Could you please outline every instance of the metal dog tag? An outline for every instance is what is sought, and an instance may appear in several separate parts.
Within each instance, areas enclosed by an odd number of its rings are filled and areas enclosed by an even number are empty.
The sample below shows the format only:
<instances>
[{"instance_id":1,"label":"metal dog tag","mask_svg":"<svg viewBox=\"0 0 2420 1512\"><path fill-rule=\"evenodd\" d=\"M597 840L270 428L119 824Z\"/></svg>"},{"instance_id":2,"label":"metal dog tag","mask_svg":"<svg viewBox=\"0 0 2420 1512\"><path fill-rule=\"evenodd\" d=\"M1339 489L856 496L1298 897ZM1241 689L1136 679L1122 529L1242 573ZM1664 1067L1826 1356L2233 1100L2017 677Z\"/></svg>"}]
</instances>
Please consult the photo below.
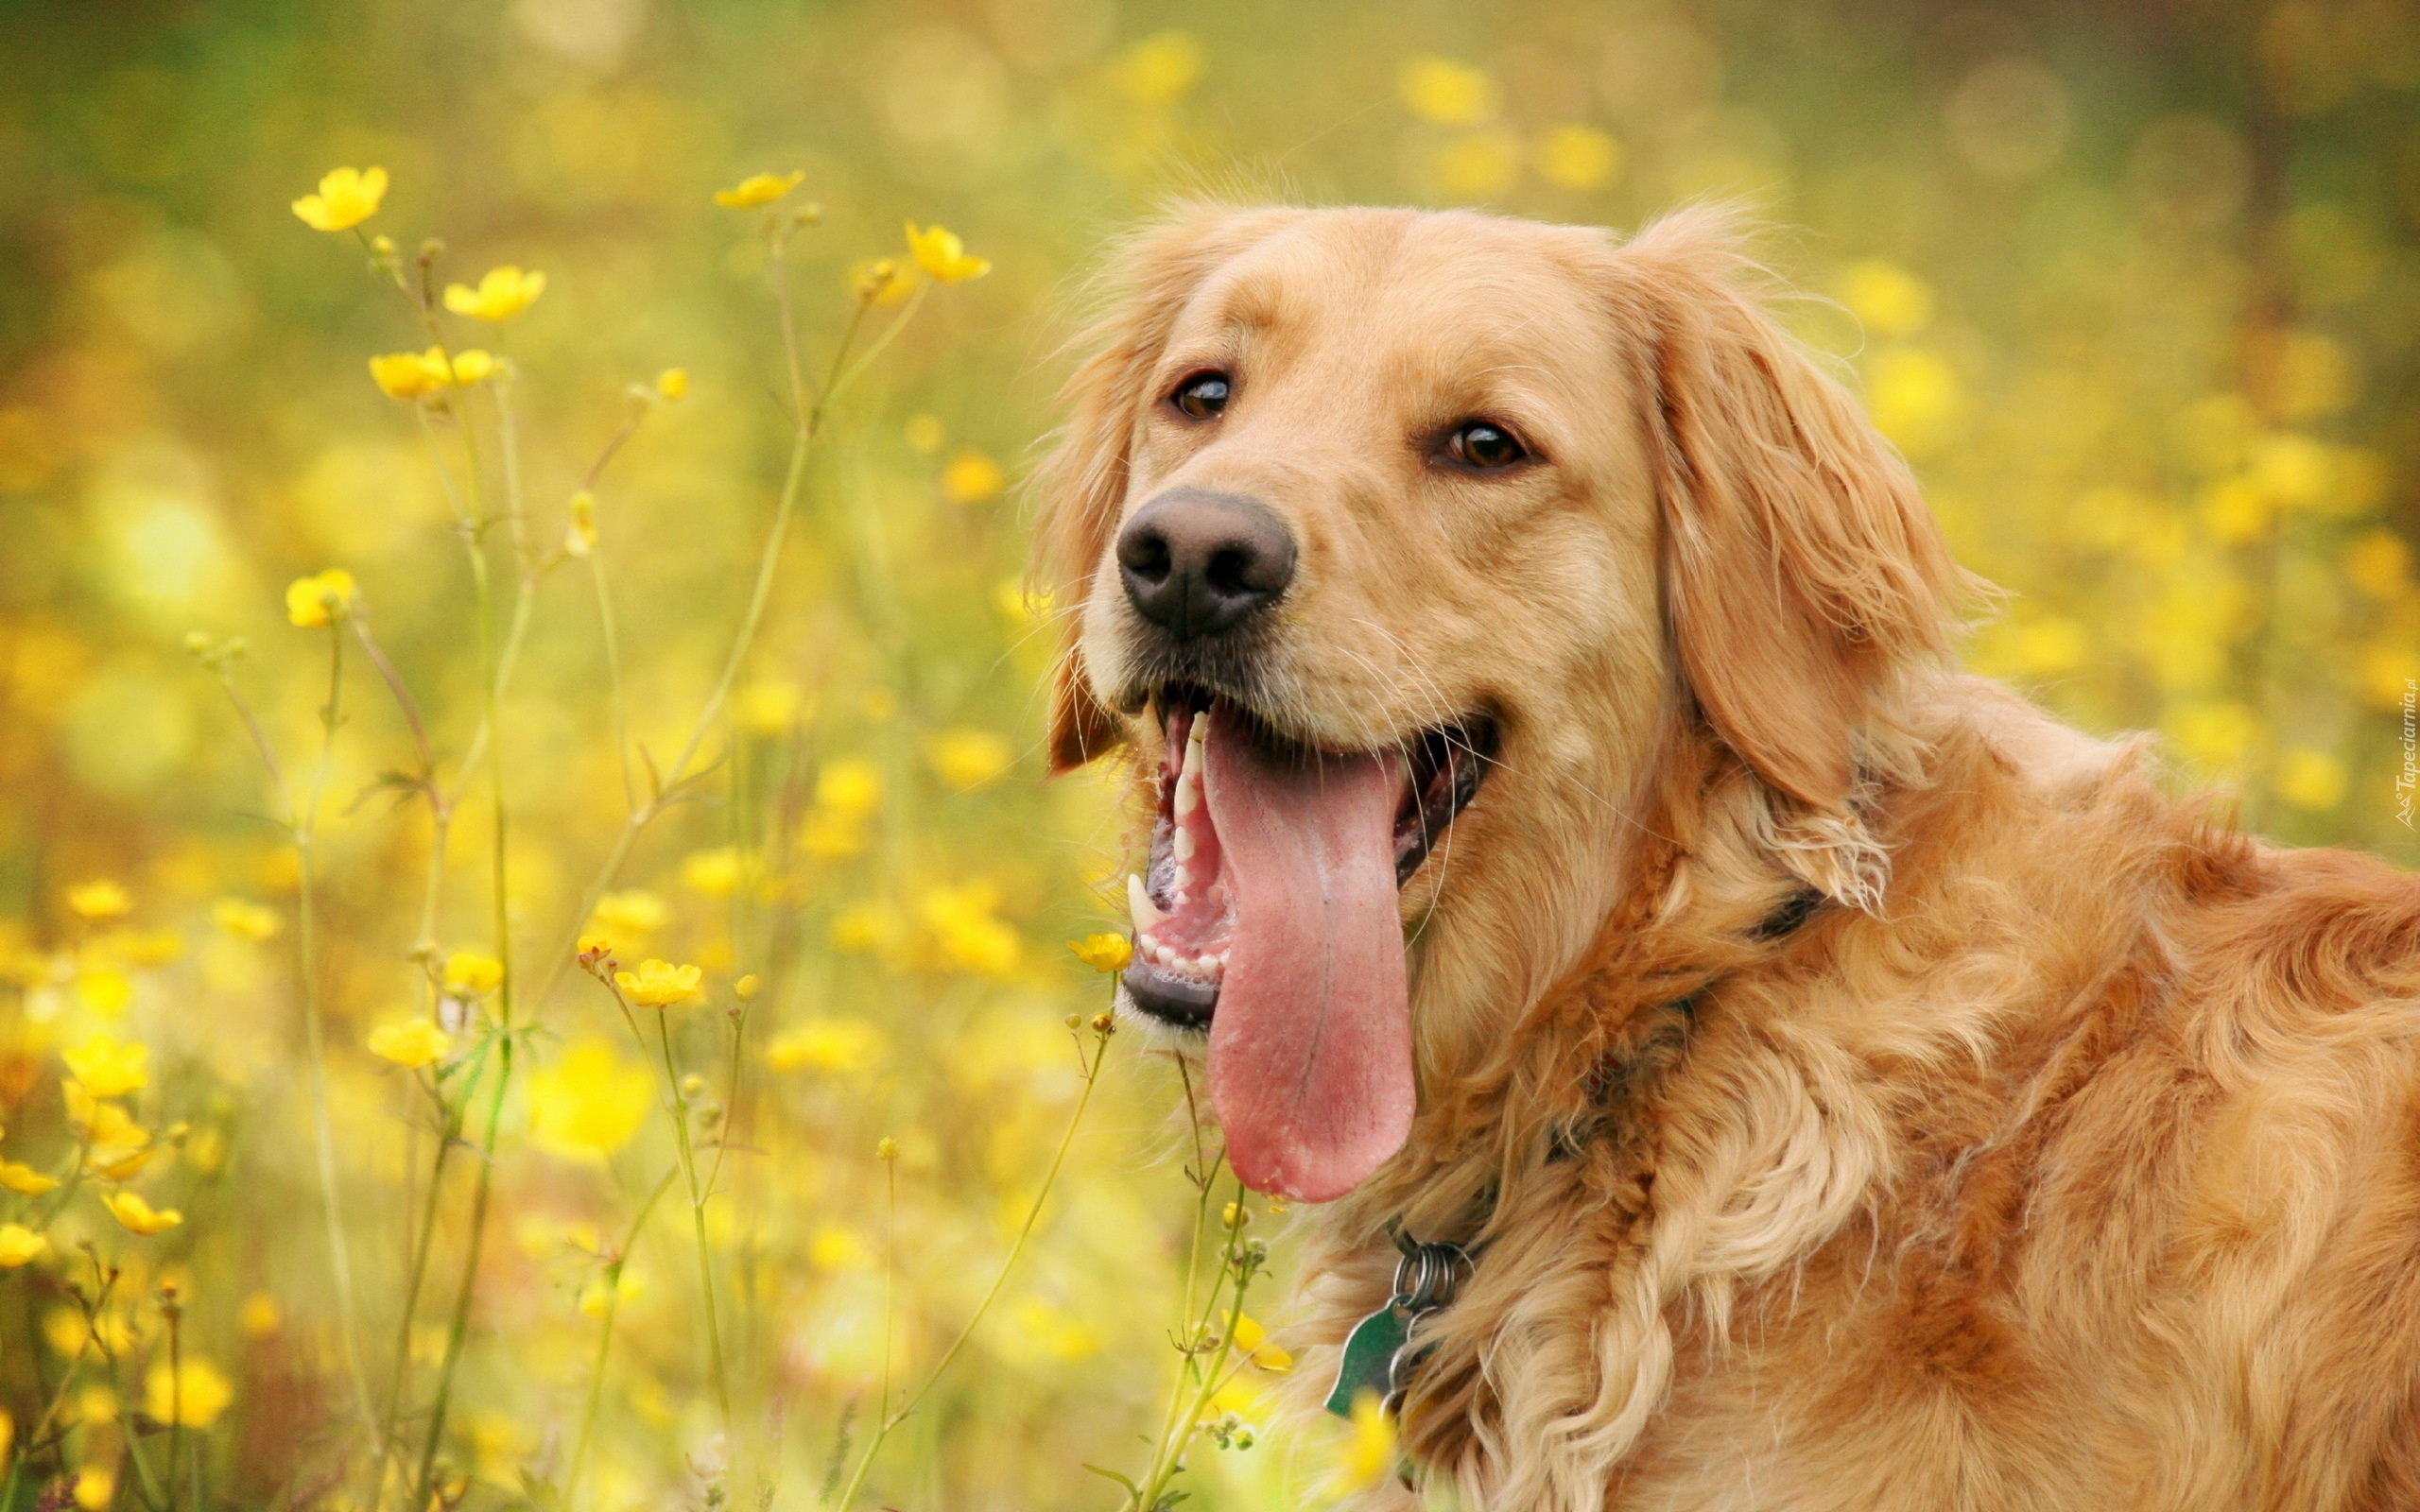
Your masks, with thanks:
<instances>
[{"instance_id":1,"label":"metal dog tag","mask_svg":"<svg viewBox=\"0 0 2420 1512\"><path fill-rule=\"evenodd\" d=\"M1355 1400L1365 1391L1383 1400L1392 1395L1394 1360L1409 1339L1409 1316L1392 1300L1358 1322L1350 1332L1342 1351L1336 1383L1325 1403L1327 1411L1349 1418Z\"/></svg>"}]
</instances>

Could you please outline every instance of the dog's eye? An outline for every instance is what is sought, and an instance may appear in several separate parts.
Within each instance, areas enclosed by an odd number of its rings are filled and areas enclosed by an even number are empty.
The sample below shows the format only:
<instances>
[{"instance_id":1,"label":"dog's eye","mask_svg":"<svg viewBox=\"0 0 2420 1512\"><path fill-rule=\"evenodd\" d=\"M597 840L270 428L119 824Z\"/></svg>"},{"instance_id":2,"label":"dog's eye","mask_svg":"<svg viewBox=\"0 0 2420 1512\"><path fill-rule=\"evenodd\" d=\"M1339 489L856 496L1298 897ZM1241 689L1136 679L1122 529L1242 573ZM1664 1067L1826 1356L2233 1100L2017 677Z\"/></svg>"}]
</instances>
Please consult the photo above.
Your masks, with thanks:
<instances>
[{"instance_id":1,"label":"dog's eye","mask_svg":"<svg viewBox=\"0 0 2420 1512\"><path fill-rule=\"evenodd\" d=\"M1231 383L1227 373L1213 370L1195 373L1183 380L1170 396L1170 403L1184 415L1197 420L1214 419L1222 412L1230 398Z\"/></svg>"},{"instance_id":2,"label":"dog's eye","mask_svg":"<svg viewBox=\"0 0 2420 1512\"><path fill-rule=\"evenodd\" d=\"M1445 439L1444 450L1453 460L1472 469L1490 470L1508 467L1526 459L1530 454L1513 434L1503 427L1488 421L1475 420L1462 422Z\"/></svg>"}]
</instances>

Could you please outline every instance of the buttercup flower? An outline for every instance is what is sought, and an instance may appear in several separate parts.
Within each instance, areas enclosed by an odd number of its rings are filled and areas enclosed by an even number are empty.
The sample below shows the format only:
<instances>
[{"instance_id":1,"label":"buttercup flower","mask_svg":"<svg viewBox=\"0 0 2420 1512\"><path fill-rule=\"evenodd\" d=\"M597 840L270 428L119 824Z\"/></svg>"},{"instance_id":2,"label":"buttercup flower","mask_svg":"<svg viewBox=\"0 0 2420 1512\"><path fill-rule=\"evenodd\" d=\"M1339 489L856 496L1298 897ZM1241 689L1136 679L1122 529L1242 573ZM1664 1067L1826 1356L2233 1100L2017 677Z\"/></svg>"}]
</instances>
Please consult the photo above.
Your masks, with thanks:
<instances>
[{"instance_id":1,"label":"buttercup flower","mask_svg":"<svg viewBox=\"0 0 2420 1512\"><path fill-rule=\"evenodd\" d=\"M354 581L347 570L331 568L314 576L299 578L290 583L285 595L290 623L297 627L325 627L351 610L355 594Z\"/></svg>"},{"instance_id":2,"label":"buttercup flower","mask_svg":"<svg viewBox=\"0 0 2420 1512\"><path fill-rule=\"evenodd\" d=\"M37 1196L44 1194L58 1187L58 1180L36 1171L30 1166L16 1161L0 1161L0 1186L24 1195Z\"/></svg>"},{"instance_id":3,"label":"buttercup flower","mask_svg":"<svg viewBox=\"0 0 2420 1512\"><path fill-rule=\"evenodd\" d=\"M675 367L663 369L655 379L655 390L659 397L668 403L681 401L685 396L688 387L688 376L684 369Z\"/></svg>"},{"instance_id":4,"label":"buttercup flower","mask_svg":"<svg viewBox=\"0 0 2420 1512\"><path fill-rule=\"evenodd\" d=\"M417 399L446 383L445 370L441 363L433 369L419 352L402 352L373 356L369 359L369 369L374 383L389 397L400 400Z\"/></svg>"},{"instance_id":5,"label":"buttercup flower","mask_svg":"<svg viewBox=\"0 0 2420 1512\"><path fill-rule=\"evenodd\" d=\"M701 969L694 965L677 965L651 958L643 962L636 972L625 971L615 973L615 983L631 1001L643 1006L662 1008L696 1000L701 996Z\"/></svg>"},{"instance_id":6,"label":"buttercup flower","mask_svg":"<svg viewBox=\"0 0 2420 1512\"><path fill-rule=\"evenodd\" d=\"M661 896L649 890L634 888L605 893L597 901L591 918L592 927L615 939L627 941L641 937L664 926L669 918L668 906Z\"/></svg>"},{"instance_id":7,"label":"buttercup flower","mask_svg":"<svg viewBox=\"0 0 2420 1512\"><path fill-rule=\"evenodd\" d=\"M862 260L853 266L850 277L850 287L855 296L879 307L894 306L904 301L914 287L914 275L895 259L885 257Z\"/></svg>"},{"instance_id":8,"label":"buttercup flower","mask_svg":"<svg viewBox=\"0 0 2420 1512\"><path fill-rule=\"evenodd\" d=\"M48 1250L49 1244L45 1236L14 1223L0 1224L0 1268L14 1269L28 1263Z\"/></svg>"},{"instance_id":9,"label":"buttercup flower","mask_svg":"<svg viewBox=\"0 0 2420 1512\"><path fill-rule=\"evenodd\" d=\"M983 503L1000 494L1006 486L1007 476L999 463L983 454L970 451L959 455L942 471L941 485L942 495L951 503L963 505Z\"/></svg>"},{"instance_id":10,"label":"buttercup flower","mask_svg":"<svg viewBox=\"0 0 2420 1512\"><path fill-rule=\"evenodd\" d=\"M452 353L450 364L444 349L434 346L422 352L404 352L374 356L368 361L372 380L390 399L408 400L420 398L445 387L471 387L492 375L497 364L491 353L475 348Z\"/></svg>"},{"instance_id":11,"label":"buttercup flower","mask_svg":"<svg viewBox=\"0 0 2420 1512\"><path fill-rule=\"evenodd\" d=\"M440 1059L451 1049L452 1039L430 1019L415 1018L379 1026L369 1035L365 1043L372 1054L407 1070L415 1070Z\"/></svg>"},{"instance_id":12,"label":"buttercup flower","mask_svg":"<svg viewBox=\"0 0 2420 1512\"><path fill-rule=\"evenodd\" d=\"M292 212L313 229L324 232L340 232L351 229L376 214L388 187L389 177L385 168L374 166L362 171L344 166L330 171L320 181L317 193L306 195L291 202Z\"/></svg>"},{"instance_id":13,"label":"buttercup flower","mask_svg":"<svg viewBox=\"0 0 2420 1512\"><path fill-rule=\"evenodd\" d=\"M172 1369L165 1360L153 1366L147 1375L144 1410L153 1420L193 1428L208 1428L233 1400L233 1390L225 1374L207 1361L186 1357Z\"/></svg>"},{"instance_id":14,"label":"buttercup flower","mask_svg":"<svg viewBox=\"0 0 2420 1512\"><path fill-rule=\"evenodd\" d=\"M576 558L586 558L594 551L600 539L596 521L596 501L591 492L583 489L574 494L568 503L563 549L567 554Z\"/></svg>"},{"instance_id":15,"label":"buttercup flower","mask_svg":"<svg viewBox=\"0 0 2420 1512\"><path fill-rule=\"evenodd\" d=\"M990 261L966 254L960 237L938 225L921 230L911 221L906 227L907 239L916 266L938 283L952 284L978 278L991 271Z\"/></svg>"},{"instance_id":16,"label":"buttercup flower","mask_svg":"<svg viewBox=\"0 0 2420 1512\"><path fill-rule=\"evenodd\" d=\"M1131 964L1133 953L1132 944L1126 936L1100 932L1068 943L1069 950L1082 962L1097 971L1107 974L1122 971Z\"/></svg>"},{"instance_id":17,"label":"buttercup flower","mask_svg":"<svg viewBox=\"0 0 2420 1512\"><path fill-rule=\"evenodd\" d=\"M71 1073L92 1097L102 1099L119 1097L148 1086L147 1064L148 1047L141 1043L122 1043L107 1034L95 1034L61 1053Z\"/></svg>"},{"instance_id":18,"label":"buttercup flower","mask_svg":"<svg viewBox=\"0 0 2420 1512\"><path fill-rule=\"evenodd\" d=\"M112 881L97 880L68 887L66 894L67 906L80 918L90 920L105 920L123 917L132 910L132 899L125 888Z\"/></svg>"},{"instance_id":19,"label":"buttercup flower","mask_svg":"<svg viewBox=\"0 0 2420 1512\"><path fill-rule=\"evenodd\" d=\"M1234 1347L1255 1366L1271 1372L1282 1373L1290 1369L1293 1362L1289 1352L1268 1341L1264 1328L1247 1314L1234 1315L1231 1338Z\"/></svg>"},{"instance_id":20,"label":"buttercup flower","mask_svg":"<svg viewBox=\"0 0 2420 1512\"><path fill-rule=\"evenodd\" d=\"M544 1151L564 1159L594 1161L614 1154L631 1139L654 1105L653 1082L645 1067L628 1061L604 1039L586 1038L572 1041L559 1060L533 1073L527 1084L532 1140Z\"/></svg>"},{"instance_id":21,"label":"buttercup flower","mask_svg":"<svg viewBox=\"0 0 2420 1512\"><path fill-rule=\"evenodd\" d=\"M447 309L456 314L493 323L503 323L525 312L544 292L546 282L544 273L508 265L489 269L475 288L458 283L449 285L442 296Z\"/></svg>"},{"instance_id":22,"label":"buttercup flower","mask_svg":"<svg viewBox=\"0 0 2420 1512\"><path fill-rule=\"evenodd\" d=\"M1397 1440L1393 1425L1376 1391L1364 1390L1352 1402L1350 1437L1338 1454L1330 1493L1342 1497L1379 1486L1395 1467Z\"/></svg>"},{"instance_id":23,"label":"buttercup flower","mask_svg":"<svg viewBox=\"0 0 2420 1512\"><path fill-rule=\"evenodd\" d=\"M121 1226L134 1233L145 1236L156 1235L183 1222L182 1212L173 1209L155 1210L137 1193L122 1191L103 1195L102 1201Z\"/></svg>"},{"instance_id":24,"label":"buttercup flower","mask_svg":"<svg viewBox=\"0 0 2420 1512\"><path fill-rule=\"evenodd\" d=\"M272 908L234 897L221 898L212 907L213 923L224 933L237 939L251 943L260 943L275 936L282 929L282 917Z\"/></svg>"},{"instance_id":25,"label":"buttercup flower","mask_svg":"<svg viewBox=\"0 0 2420 1512\"><path fill-rule=\"evenodd\" d=\"M442 973L442 984L446 993L457 996L479 996L494 990L502 984L505 970L502 962L494 957L471 952L454 952L447 957Z\"/></svg>"},{"instance_id":26,"label":"buttercup flower","mask_svg":"<svg viewBox=\"0 0 2420 1512\"><path fill-rule=\"evenodd\" d=\"M1007 739L994 731L962 728L944 731L933 737L927 746L926 756L935 773L951 787L962 792L977 790L997 781L1014 762L1014 750Z\"/></svg>"},{"instance_id":27,"label":"buttercup flower","mask_svg":"<svg viewBox=\"0 0 2420 1512\"><path fill-rule=\"evenodd\" d=\"M725 208L751 209L771 204L785 197L804 180L804 172L793 172L786 175L760 173L750 177L732 188L716 192L713 197L715 204Z\"/></svg>"}]
</instances>

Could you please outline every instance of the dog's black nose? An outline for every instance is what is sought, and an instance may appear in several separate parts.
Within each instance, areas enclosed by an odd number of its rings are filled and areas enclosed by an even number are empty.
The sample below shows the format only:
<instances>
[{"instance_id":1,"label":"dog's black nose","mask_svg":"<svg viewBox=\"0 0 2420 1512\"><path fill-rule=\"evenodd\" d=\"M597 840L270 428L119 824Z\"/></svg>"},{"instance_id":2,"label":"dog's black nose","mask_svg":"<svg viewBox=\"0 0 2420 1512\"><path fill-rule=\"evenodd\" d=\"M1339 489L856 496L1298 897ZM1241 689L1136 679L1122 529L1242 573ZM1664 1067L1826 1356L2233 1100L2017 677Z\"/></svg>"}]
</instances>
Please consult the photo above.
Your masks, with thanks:
<instances>
[{"instance_id":1,"label":"dog's black nose","mask_svg":"<svg viewBox=\"0 0 2420 1512\"><path fill-rule=\"evenodd\" d=\"M1115 546L1124 585L1136 610L1182 641L1209 636L1233 627L1277 600L1293 578L1295 545L1285 524L1265 505L1244 496L1178 489L1161 496L1141 508L1121 531Z\"/></svg>"}]
</instances>

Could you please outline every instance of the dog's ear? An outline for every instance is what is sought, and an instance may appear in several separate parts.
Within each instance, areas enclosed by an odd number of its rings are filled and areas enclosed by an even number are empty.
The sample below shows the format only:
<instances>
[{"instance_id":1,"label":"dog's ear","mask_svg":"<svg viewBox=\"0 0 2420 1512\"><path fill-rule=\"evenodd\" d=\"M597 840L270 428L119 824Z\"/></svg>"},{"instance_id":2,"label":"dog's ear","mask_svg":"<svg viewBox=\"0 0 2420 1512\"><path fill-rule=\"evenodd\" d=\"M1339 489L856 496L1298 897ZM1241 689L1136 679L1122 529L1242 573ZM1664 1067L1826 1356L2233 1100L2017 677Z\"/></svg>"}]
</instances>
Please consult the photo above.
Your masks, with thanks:
<instances>
[{"instance_id":1,"label":"dog's ear","mask_svg":"<svg viewBox=\"0 0 2420 1512\"><path fill-rule=\"evenodd\" d=\"M1767 314L1728 214L1700 208L1659 221L1616 252L1617 318L1641 335L1638 380L1650 408L1647 430L1662 510L1661 570L1670 633L1685 678L1710 729L1772 789L1795 803L1808 819L1860 831L1850 809L1867 743L1888 713L1879 706L1900 673L1947 655L1949 602L1963 582L1905 463L1856 404Z\"/></svg>"},{"instance_id":2,"label":"dog's ear","mask_svg":"<svg viewBox=\"0 0 2420 1512\"><path fill-rule=\"evenodd\" d=\"M1095 291L1105 313L1072 345L1088 352L1070 376L1061 399L1068 418L1033 480L1037 503L1034 575L1062 623L1061 647L1051 679L1047 741L1051 772L1067 772L1110 750L1124 737L1121 724L1098 700L1083 664L1080 645L1082 610L1124 506L1133 436L1149 397L1144 391L1178 314L1191 292L1212 269L1299 212L1280 209L1239 210L1207 202L1184 205L1132 237L1113 256Z\"/></svg>"}]
</instances>

